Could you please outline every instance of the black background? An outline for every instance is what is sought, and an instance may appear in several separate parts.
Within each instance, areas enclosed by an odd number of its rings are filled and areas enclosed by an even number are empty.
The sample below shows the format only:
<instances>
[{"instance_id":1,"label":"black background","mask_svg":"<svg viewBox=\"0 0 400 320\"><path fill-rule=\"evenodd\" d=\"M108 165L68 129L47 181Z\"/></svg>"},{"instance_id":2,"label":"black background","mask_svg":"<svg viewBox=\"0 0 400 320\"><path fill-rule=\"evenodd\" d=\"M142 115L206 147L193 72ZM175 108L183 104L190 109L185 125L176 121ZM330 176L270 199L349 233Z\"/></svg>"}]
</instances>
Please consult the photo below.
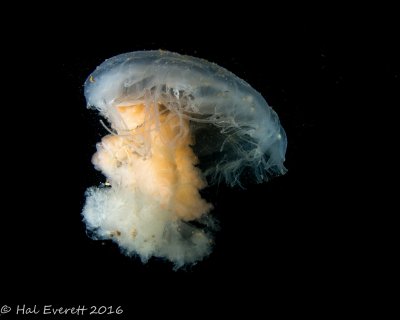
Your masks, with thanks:
<instances>
[{"instance_id":1,"label":"black background","mask_svg":"<svg viewBox=\"0 0 400 320\"><path fill-rule=\"evenodd\" d=\"M384 25L368 19L361 24L355 22L353 15L347 21L337 18L327 20L289 19L269 21L270 16L260 12L252 20L247 15L253 10L224 20L217 14L204 17L175 17L173 21L122 19L118 22L91 18L78 25L70 19L29 32L29 28L16 38L6 53L4 71L11 65L10 86L5 88L11 109L3 119L4 128L3 141L4 180L1 246L4 302L12 306L17 304L100 305L120 305L132 318L143 310L150 316L159 312L171 315L185 315L186 307L197 314L209 314L213 308L229 313L244 310L251 313L273 306L288 310L287 301L307 300L303 307L315 303L330 303L323 293L339 286L352 287L352 280L343 282L343 278L358 274L352 263L363 250L363 242L354 241L352 234L363 223L356 205L344 207L339 204L349 198L355 172L349 169L356 156L351 153L364 145L359 132L348 131L366 124L362 119L377 95L383 111L396 104L393 99L399 83L398 52L393 34L395 24L389 17ZM106 133L95 112L87 110L83 94L83 81L105 59L120 53L145 49L162 49L200 57L221 65L245 80L261 93L277 112L288 137L287 174L262 185L248 185L245 190L223 186L209 188L204 194L215 204L214 214L220 219L221 229L216 236L216 245L210 257L187 270L173 271L169 263L154 259L144 265L139 260L125 257L115 244L91 240L86 236L81 214L86 188L104 181L101 174L95 171L90 162L96 144Z\"/></svg>"}]
</instances>

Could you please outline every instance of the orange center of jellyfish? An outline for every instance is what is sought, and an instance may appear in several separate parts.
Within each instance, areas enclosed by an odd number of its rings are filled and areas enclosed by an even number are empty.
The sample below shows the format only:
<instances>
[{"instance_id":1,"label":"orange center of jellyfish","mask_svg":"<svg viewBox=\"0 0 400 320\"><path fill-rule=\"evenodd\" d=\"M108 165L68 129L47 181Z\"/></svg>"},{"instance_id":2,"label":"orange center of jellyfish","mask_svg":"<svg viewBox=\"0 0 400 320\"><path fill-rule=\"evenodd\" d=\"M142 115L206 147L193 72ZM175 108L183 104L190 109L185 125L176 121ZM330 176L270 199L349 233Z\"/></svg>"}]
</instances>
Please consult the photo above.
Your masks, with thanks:
<instances>
[{"instance_id":1,"label":"orange center of jellyfish","mask_svg":"<svg viewBox=\"0 0 400 320\"><path fill-rule=\"evenodd\" d=\"M126 129L118 130L118 135L108 135L104 137L92 160L96 167L102 171L113 186L120 184L124 187L132 188L132 192L139 192L151 196L164 209L174 213L173 217L188 221L198 218L210 210L211 205L201 198L199 190L205 187L206 183L196 165L198 160L191 147L195 142L190 132L189 121L170 111L161 105L148 107L143 104L116 106L117 114Z\"/></svg>"}]
</instances>

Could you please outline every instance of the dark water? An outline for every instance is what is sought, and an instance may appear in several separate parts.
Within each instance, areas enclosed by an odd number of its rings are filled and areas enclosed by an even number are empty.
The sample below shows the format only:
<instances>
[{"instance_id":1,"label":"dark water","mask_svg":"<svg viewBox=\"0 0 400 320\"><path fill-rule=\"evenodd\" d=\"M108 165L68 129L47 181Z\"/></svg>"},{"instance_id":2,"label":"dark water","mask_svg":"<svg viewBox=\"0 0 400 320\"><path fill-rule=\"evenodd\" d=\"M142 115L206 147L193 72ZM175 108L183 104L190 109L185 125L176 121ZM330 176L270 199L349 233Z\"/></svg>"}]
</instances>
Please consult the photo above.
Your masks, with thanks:
<instances>
[{"instance_id":1,"label":"dark water","mask_svg":"<svg viewBox=\"0 0 400 320\"><path fill-rule=\"evenodd\" d=\"M13 72L13 93L10 88L8 106L15 106L11 115L2 119L11 129L4 130L4 180L1 251L3 301L14 308L18 304L57 304L61 306L88 305L122 306L132 319L147 303L154 307L147 309L150 316L165 309L165 314L180 313L183 307L192 307L197 313L208 314L212 307L221 310L258 310L265 303L284 303L293 295L299 297L305 290L322 291L339 281L346 272L346 261L351 261L351 254L346 249L349 229L356 219L342 210L340 205L349 172L343 170L341 154L347 150L345 144L337 141L342 139L346 124L342 120L358 107L359 93L365 90L368 77L384 81L390 90L398 82L399 70L393 63L395 56L387 39L375 35L368 41L366 35L352 32L329 23L318 25L303 23L284 26L254 22L238 28L226 28L224 22L205 31L193 32L190 37L176 37L173 32L158 35L150 30L136 33L108 33L104 30L92 33L63 30L56 39L43 35L31 56L36 63L28 65L33 70ZM104 181L102 175L94 170L90 162L96 144L106 132L99 122L97 114L85 108L82 85L89 73L106 58L128 51L159 48L200 57L217 63L241 77L261 93L277 112L288 137L287 174L262 185L248 185L246 189L215 186L203 191L204 196L214 203L221 229L216 235L216 245L210 257L185 271L173 272L169 262L153 259L144 266L138 259L125 257L113 243L89 240L80 216L86 188ZM29 52L21 48L19 61L29 61ZM378 41L380 50L368 50L370 41ZM368 68L377 76L371 77L363 66L376 63ZM374 92L383 90L378 83Z\"/></svg>"}]
</instances>

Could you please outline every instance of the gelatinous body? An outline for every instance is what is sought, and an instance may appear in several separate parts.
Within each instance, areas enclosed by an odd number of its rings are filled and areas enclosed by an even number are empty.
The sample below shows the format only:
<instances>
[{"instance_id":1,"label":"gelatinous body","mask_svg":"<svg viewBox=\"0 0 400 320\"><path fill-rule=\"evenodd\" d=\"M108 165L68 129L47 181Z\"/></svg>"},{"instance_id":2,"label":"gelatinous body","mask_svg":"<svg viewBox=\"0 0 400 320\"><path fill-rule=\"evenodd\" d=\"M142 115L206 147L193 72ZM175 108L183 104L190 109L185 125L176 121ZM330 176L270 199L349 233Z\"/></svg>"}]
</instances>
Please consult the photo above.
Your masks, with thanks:
<instances>
[{"instance_id":1,"label":"gelatinous body","mask_svg":"<svg viewBox=\"0 0 400 320\"><path fill-rule=\"evenodd\" d=\"M200 197L199 191L209 183L225 181L229 185L241 184L241 178L244 170L258 182L264 181L271 175L283 174L286 170L283 165L286 148L286 136L277 116L260 94L244 81L225 69L201 59L163 51L138 51L117 56L105 61L89 77L85 83L85 94L88 106L96 108L111 124L110 134L97 145L97 152L93 158L94 165L104 173L111 188L90 188L87 193L87 200L83 213L88 229L101 238L113 238L127 254L139 254L144 261L153 256L164 257L174 262L177 267L200 260L210 252L212 238L206 227L213 224L207 214L213 206ZM203 222L204 228L189 223L195 220Z\"/></svg>"}]
</instances>

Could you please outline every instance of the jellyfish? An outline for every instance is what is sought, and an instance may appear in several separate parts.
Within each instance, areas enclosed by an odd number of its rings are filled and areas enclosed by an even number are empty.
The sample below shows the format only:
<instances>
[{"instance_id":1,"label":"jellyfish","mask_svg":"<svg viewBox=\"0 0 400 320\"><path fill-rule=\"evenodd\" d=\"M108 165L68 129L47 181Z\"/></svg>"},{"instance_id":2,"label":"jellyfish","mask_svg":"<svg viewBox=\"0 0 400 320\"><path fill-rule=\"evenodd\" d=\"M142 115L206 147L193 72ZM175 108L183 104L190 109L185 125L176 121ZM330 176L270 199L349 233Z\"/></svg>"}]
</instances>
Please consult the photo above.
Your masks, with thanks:
<instances>
[{"instance_id":1,"label":"jellyfish","mask_svg":"<svg viewBox=\"0 0 400 320\"><path fill-rule=\"evenodd\" d=\"M118 55L103 62L87 79L83 86L88 108L97 109L107 122L101 122L109 133L96 146L96 152L91 160L95 168L103 173L106 179L99 187L89 187L86 192L86 200L82 214L89 234L95 239L114 240L126 255L140 257L145 264L151 257L163 258L172 262L175 269L194 264L211 254L216 222L211 213L213 205L202 198L200 191L210 185L224 183L230 186L242 186L244 178L257 184L287 172L284 166L287 138L276 113L259 93L246 82L220 66L202 59L161 50L157 51L139 51Z\"/></svg>"}]
</instances>

